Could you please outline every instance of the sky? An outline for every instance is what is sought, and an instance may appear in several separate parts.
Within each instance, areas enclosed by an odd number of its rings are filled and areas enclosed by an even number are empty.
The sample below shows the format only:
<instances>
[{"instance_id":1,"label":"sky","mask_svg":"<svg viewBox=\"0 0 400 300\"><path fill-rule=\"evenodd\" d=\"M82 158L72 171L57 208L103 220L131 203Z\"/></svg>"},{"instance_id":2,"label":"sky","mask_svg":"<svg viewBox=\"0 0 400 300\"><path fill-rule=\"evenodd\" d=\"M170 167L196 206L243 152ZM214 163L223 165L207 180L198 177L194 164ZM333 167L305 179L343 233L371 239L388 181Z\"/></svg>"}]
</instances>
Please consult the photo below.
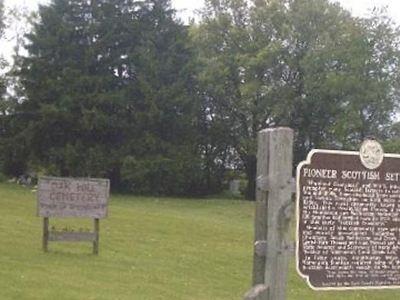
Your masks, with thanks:
<instances>
[{"instance_id":1,"label":"sky","mask_svg":"<svg viewBox=\"0 0 400 300\"><path fill-rule=\"evenodd\" d=\"M338 2L345 8L352 12L356 16L365 16L368 12L374 8L387 7L389 16L400 26L400 0L332 0L332 2ZM178 15L185 23L192 17L195 10L201 8L205 0L172 0L172 5L178 11ZM5 5L9 7L25 7L31 10L37 9L39 3L42 4L50 3L50 0L5 0ZM0 53L1 53L7 57L12 53L13 42L1 41Z\"/></svg>"},{"instance_id":2,"label":"sky","mask_svg":"<svg viewBox=\"0 0 400 300\"><path fill-rule=\"evenodd\" d=\"M358 16L362 16L370 9L377 7L387 6L389 14L400 25L400 0L339 0L339 1L343 7L353 12L354 15ZM186 21L188 17L192 14L193 10L201 8L203 4L203 0L172 0L173 7L179 11L180 11L180 16ZM50 0L5 0L6 6L22 5L30 8L31 9L35 9L39 3L48 3Z\"/></svg>"}]
</instances>

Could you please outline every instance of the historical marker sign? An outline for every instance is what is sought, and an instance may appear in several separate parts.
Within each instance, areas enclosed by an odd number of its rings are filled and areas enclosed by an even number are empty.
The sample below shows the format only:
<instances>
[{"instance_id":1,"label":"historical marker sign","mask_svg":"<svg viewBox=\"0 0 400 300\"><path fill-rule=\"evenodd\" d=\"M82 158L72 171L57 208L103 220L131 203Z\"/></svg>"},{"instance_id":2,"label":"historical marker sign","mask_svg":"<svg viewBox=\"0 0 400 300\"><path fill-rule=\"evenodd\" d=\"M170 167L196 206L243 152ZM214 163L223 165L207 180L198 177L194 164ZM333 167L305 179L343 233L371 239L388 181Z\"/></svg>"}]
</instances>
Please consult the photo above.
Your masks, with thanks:
<instances>
[{"instance_id":1,"label":"historical marker sign","mask_svg":"<svg viewBox=\"0 0 400 300\"><path fill-rule=\"evenodd\" d=\"M107 217L107 205L109 194L109 179L77 179L69 178L47 177L40 177L38 185L38 215L42 217L85 217L101 219Z\"/></svg>"},{"instance_id":2,"label":"historical marker sign","mask_svg":"<svg viewBox=\"0 0 400 300\"><path fill-rule=\"evenodd\" d=\"M310 286L315 289L400 288L400 155L384 154L381 146L375 141L369 140L364 142L359 152L352 152L321 150L315 150L310 153L306 161L299 165L297 171L297 208L298 212L297 231L297 268L300 275L306 278Z\"/></svg>"},{"instance_id":3,"label":"historical marker sign","mask_svg":"<svg viewBox=\"0 0 400 300\"><path fill-rule=\"evenodd\" d=\"M76 241L74 242L88 241L93 242L93 253L98 255L99 237L99 219L107 217L107 206L109 195L110 183L108 179L99 179L85 178L81 179L69 178L47 177L41 177L38 184L37 209L38 216L43 217L43 250L48 252L48 241ZM94 232L59 231L53 230L49 231L49 217L82 217L94 219Z\"/></svg>"}]
</instances>

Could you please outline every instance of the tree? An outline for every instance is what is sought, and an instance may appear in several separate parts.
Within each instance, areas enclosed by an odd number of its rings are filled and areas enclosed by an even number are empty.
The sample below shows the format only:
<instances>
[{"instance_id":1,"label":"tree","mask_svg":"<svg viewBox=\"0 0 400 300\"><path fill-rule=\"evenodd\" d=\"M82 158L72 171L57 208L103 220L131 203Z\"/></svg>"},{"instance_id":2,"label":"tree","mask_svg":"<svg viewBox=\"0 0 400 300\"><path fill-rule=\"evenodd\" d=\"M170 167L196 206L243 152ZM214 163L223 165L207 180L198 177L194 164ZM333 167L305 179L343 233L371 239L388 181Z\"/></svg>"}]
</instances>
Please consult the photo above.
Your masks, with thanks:
<instances>
[{"instance_id":1,"label":"tree","mask_svg":"<svg viewBox=\"0 0 400 300\"><path fill-rule=\"evenodd\" d=\"M0 113L0 152L2 153L4 146L4 142L2 139L2 135L4 134L4 130L7 122L6 118L7 108L4 98L7 90L7 83L5 74L6 72L7 63L5 59L0 54ZM4 38L4 31L6 26L5 21L4 5L4 1L0 0L0 40ZM3 168L5 161L3 155L0 155L0 173Z\"/></svg>"},{"instance_id":2,"label":"tree","mask_svg":"<svg viewBox=\"0 0 400 300\"><path fill-rule=\"evenodd\" d=\"M131 55L135 65L136 86L133 92L138 96L135 104L136 136L130 139L129 146L132 154L126 157L123 163L122 173L124 178L130 183L130 189L146 193L173 194L191 194L206 193L201 159L198 147L196 125L197 103L193 88L192 52L188 45L188 36L186 27L176 22L174 18L174 12L170 7L170 1L146 1L140 12L139 21L141 28L140 32L139 43Z\"/></svg>"},{"instance_id":3,"label":"tree","mask_svg":"<svg viewBox=\"0 0 400 300\"><path fill-rule=\"evenodd\" d=\"M2 39L4 34L5 26L4 6L4 0L0 0L0 39ZM3 75L0 75L0 96L2 96L5 92L6 87L5 82ZM0 65L1 73L3 73L6 65L6 62L2 56L0 56Z\"/></svg>"},{"instance_id":4,"label":"tree","mask_svg":"<svg viewBox=\"0 0 400 300\"><path fill-rule=\"evenodd\" d=\"M194 41L198 48L199 65L204 66L199 73L199 78L203 99L204 122L208 124L209 133L218 132L217 136L224 136L222 145L227 144L241 161L239 167L243 167L248 179L248 184L246 194L247 198L254 198L256 169L256 142L257 132L267 127L278 125L277 118L279 109L284 106L279 99L285 99L287 93L282 84L282 74L285 68L283 57L285 53L285 46L284 42L287 37L286 7L283 2L273 2L266 4L262 1L254 1L250 5L248 1L240 0L230 1L206 1L206 6L201 24L194 32Z\"/></svg>"},{"instance_id":5,"label":"tree","mask_svg":"<svg viewBox=\"0 0 400 300\"><path fill-rule=\"evenodd\" d=\"M25 36L31 28L30 26L37 15L29 11L26 7L20 6L11 8L7 8L6 17L4 19L7 29L7 36L5 38L10 43L14 43L13 52L9 60L13 62L4 61L3 66L7 67L3 72L2 80L3 84L3 92L0 105L0 113L1 117L0 124L0 159L1 171L12 176L19 176L26 168L26 151L24 142L18 134L24 128L20 128L16 121L15 114L15 109L23 99L22 87L17 75L19 71L19 63L21 58L20 51L23 47L25 42Z\"/></svg>"},{"instance_id":6,"label":"tree","mask_svg":"<svg viewBox=\"0 0 400 300\"><path fill-rule=\"evenodd\" d=\"M399 32L390 24L385 16L376 15L366 19L354 19L338 5L332 5L324 1L305 1L299 0L292 3L290 14L292 32L291 49L288 53L287 63L289 71L286 76L288 85L293 92L294 97L288 109L289 113L285 122L297 130L296 161L304 158L307 152L316 147L325 147L343 149L354 149L367 135L384 138L386 130L390 124L398 98L393 92L398 82L399 49L398 44Z\"/></svg>"},{"instance_id":7,"label":"tree","mask_svg":"<svg viewBox=\"0 0 400 300\"><path fill-rule=\"evenodd\" d=\"M398 33L381 15L365 19L356 19L338 5L324 0L296 0L262 1L229 0L223 1L208 0L199 26L193 30L193 39L198 51L198 64L202 66L198 76L200 82L204 115L203 122L207 123L208 128L217 128L220 136L228 137L229 145L241 160L248 179L247 198L254 198L256 165L256 135L259 130L273 126L290 126L296 130L295 161L303 159L308 151L315 147L349 148L366 136L372 134L380 136L390 122L397 98L394 92L398 79Z\"/></svg>"},{"instance_id":8,"label":"tree","mask_svg":"<svg viewBox=\"0 0 400 300\"><path fill-rule=\"evenodd\" d=\"M186 44L187 29L175 20L169 1L161 0L135 1L117 0L80 1L54 0L49 6L41 6L39 11L40 21L35 23L27 47L29 55L22 59L20 77L27 98L17 108L14 118L21 129L18 135L24 142L28 167L45 173L64 176L109 177L114 187L123 188L137 192L172 194L183 194L197 189L199 174L192 170L199 160L197 146L193 143L195 120L193 109L197 108L190 95L190 74L188 66L191 54Z\"/></svg>"}]
</instances>

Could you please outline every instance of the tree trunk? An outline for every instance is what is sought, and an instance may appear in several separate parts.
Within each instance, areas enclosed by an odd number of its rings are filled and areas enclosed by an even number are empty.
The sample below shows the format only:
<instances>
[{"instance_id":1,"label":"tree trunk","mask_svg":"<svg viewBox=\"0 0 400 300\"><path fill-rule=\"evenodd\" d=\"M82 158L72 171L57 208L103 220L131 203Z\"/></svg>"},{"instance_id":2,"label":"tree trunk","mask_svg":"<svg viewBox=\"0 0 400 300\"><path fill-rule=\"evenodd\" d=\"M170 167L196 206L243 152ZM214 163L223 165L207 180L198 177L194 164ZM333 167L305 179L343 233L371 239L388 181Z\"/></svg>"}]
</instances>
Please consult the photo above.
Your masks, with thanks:
<instances>
[{"instance_id":1,"label":"tree trunk","mask_svg":"<svg viewBox=\"0 0 400 300\"><path fill-rule=\"evenodd\" d=\"M246 175L248 180L245 195L246 199L254 201L255 199L256 179L257 159L255 155L247 155L244 161Z\"/></svg>"}]
</instances>

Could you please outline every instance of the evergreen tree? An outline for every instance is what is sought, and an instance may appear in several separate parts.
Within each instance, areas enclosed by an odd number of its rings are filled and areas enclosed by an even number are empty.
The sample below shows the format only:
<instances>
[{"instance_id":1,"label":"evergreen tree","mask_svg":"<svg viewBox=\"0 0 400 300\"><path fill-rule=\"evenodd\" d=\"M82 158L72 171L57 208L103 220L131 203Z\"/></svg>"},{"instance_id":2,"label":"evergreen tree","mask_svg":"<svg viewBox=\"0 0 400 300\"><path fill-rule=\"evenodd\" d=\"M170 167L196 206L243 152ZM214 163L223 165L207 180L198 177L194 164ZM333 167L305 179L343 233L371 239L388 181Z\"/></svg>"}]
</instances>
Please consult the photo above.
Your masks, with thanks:
<instances>
[{"instance_id":1,"label":"evergreen tree","mask_svg":"<svg viewBox=\"0 0 400 300\"><path fill-rule=\"evenodd\" d=\"M195 179L198 175L192 168L200 161L194 138L193 129L195 125L194 106L190 96L190 83L191 77L188 66L192 54L186 45L187 31L175 18L168 1L152 1L100 0L96 1L64 0L54 0L50 5L40 7L40 21L35 24L33 32L28 35L29 42L27 48L29 55L22 60L20 76L27 97L17 109L18 126L24 129L18 134L26 146L28 167L46 173L63 176L109 177L114 186L139 192L171 194L180 194L198 190L199 180Z\"/></svg>"},{"instance_id":2,"label":"evergreen tree","mask_svg":"<svg viewBox=\"0 0 400 300\"><path fill-rule=\"evenodd\" d=\"M153 0L145 2L140 11L138 20L141 27L138 45L130 55L136 62L135 69L136 86L134 90L137 100L135 104L136 136L130 139L129 145L132 155L127 156L123 164L123 177L130 185L131 190L147 193L174 194L189 194L208 193L204 186L202 163L198 146L196 128L196 121L197 103L193 88L193 67L191 69L192 53L188 46L187 28L177 22L174 18L174 12L170 7L170 1L162 0Z\"/></svg>"}]
</instances>

